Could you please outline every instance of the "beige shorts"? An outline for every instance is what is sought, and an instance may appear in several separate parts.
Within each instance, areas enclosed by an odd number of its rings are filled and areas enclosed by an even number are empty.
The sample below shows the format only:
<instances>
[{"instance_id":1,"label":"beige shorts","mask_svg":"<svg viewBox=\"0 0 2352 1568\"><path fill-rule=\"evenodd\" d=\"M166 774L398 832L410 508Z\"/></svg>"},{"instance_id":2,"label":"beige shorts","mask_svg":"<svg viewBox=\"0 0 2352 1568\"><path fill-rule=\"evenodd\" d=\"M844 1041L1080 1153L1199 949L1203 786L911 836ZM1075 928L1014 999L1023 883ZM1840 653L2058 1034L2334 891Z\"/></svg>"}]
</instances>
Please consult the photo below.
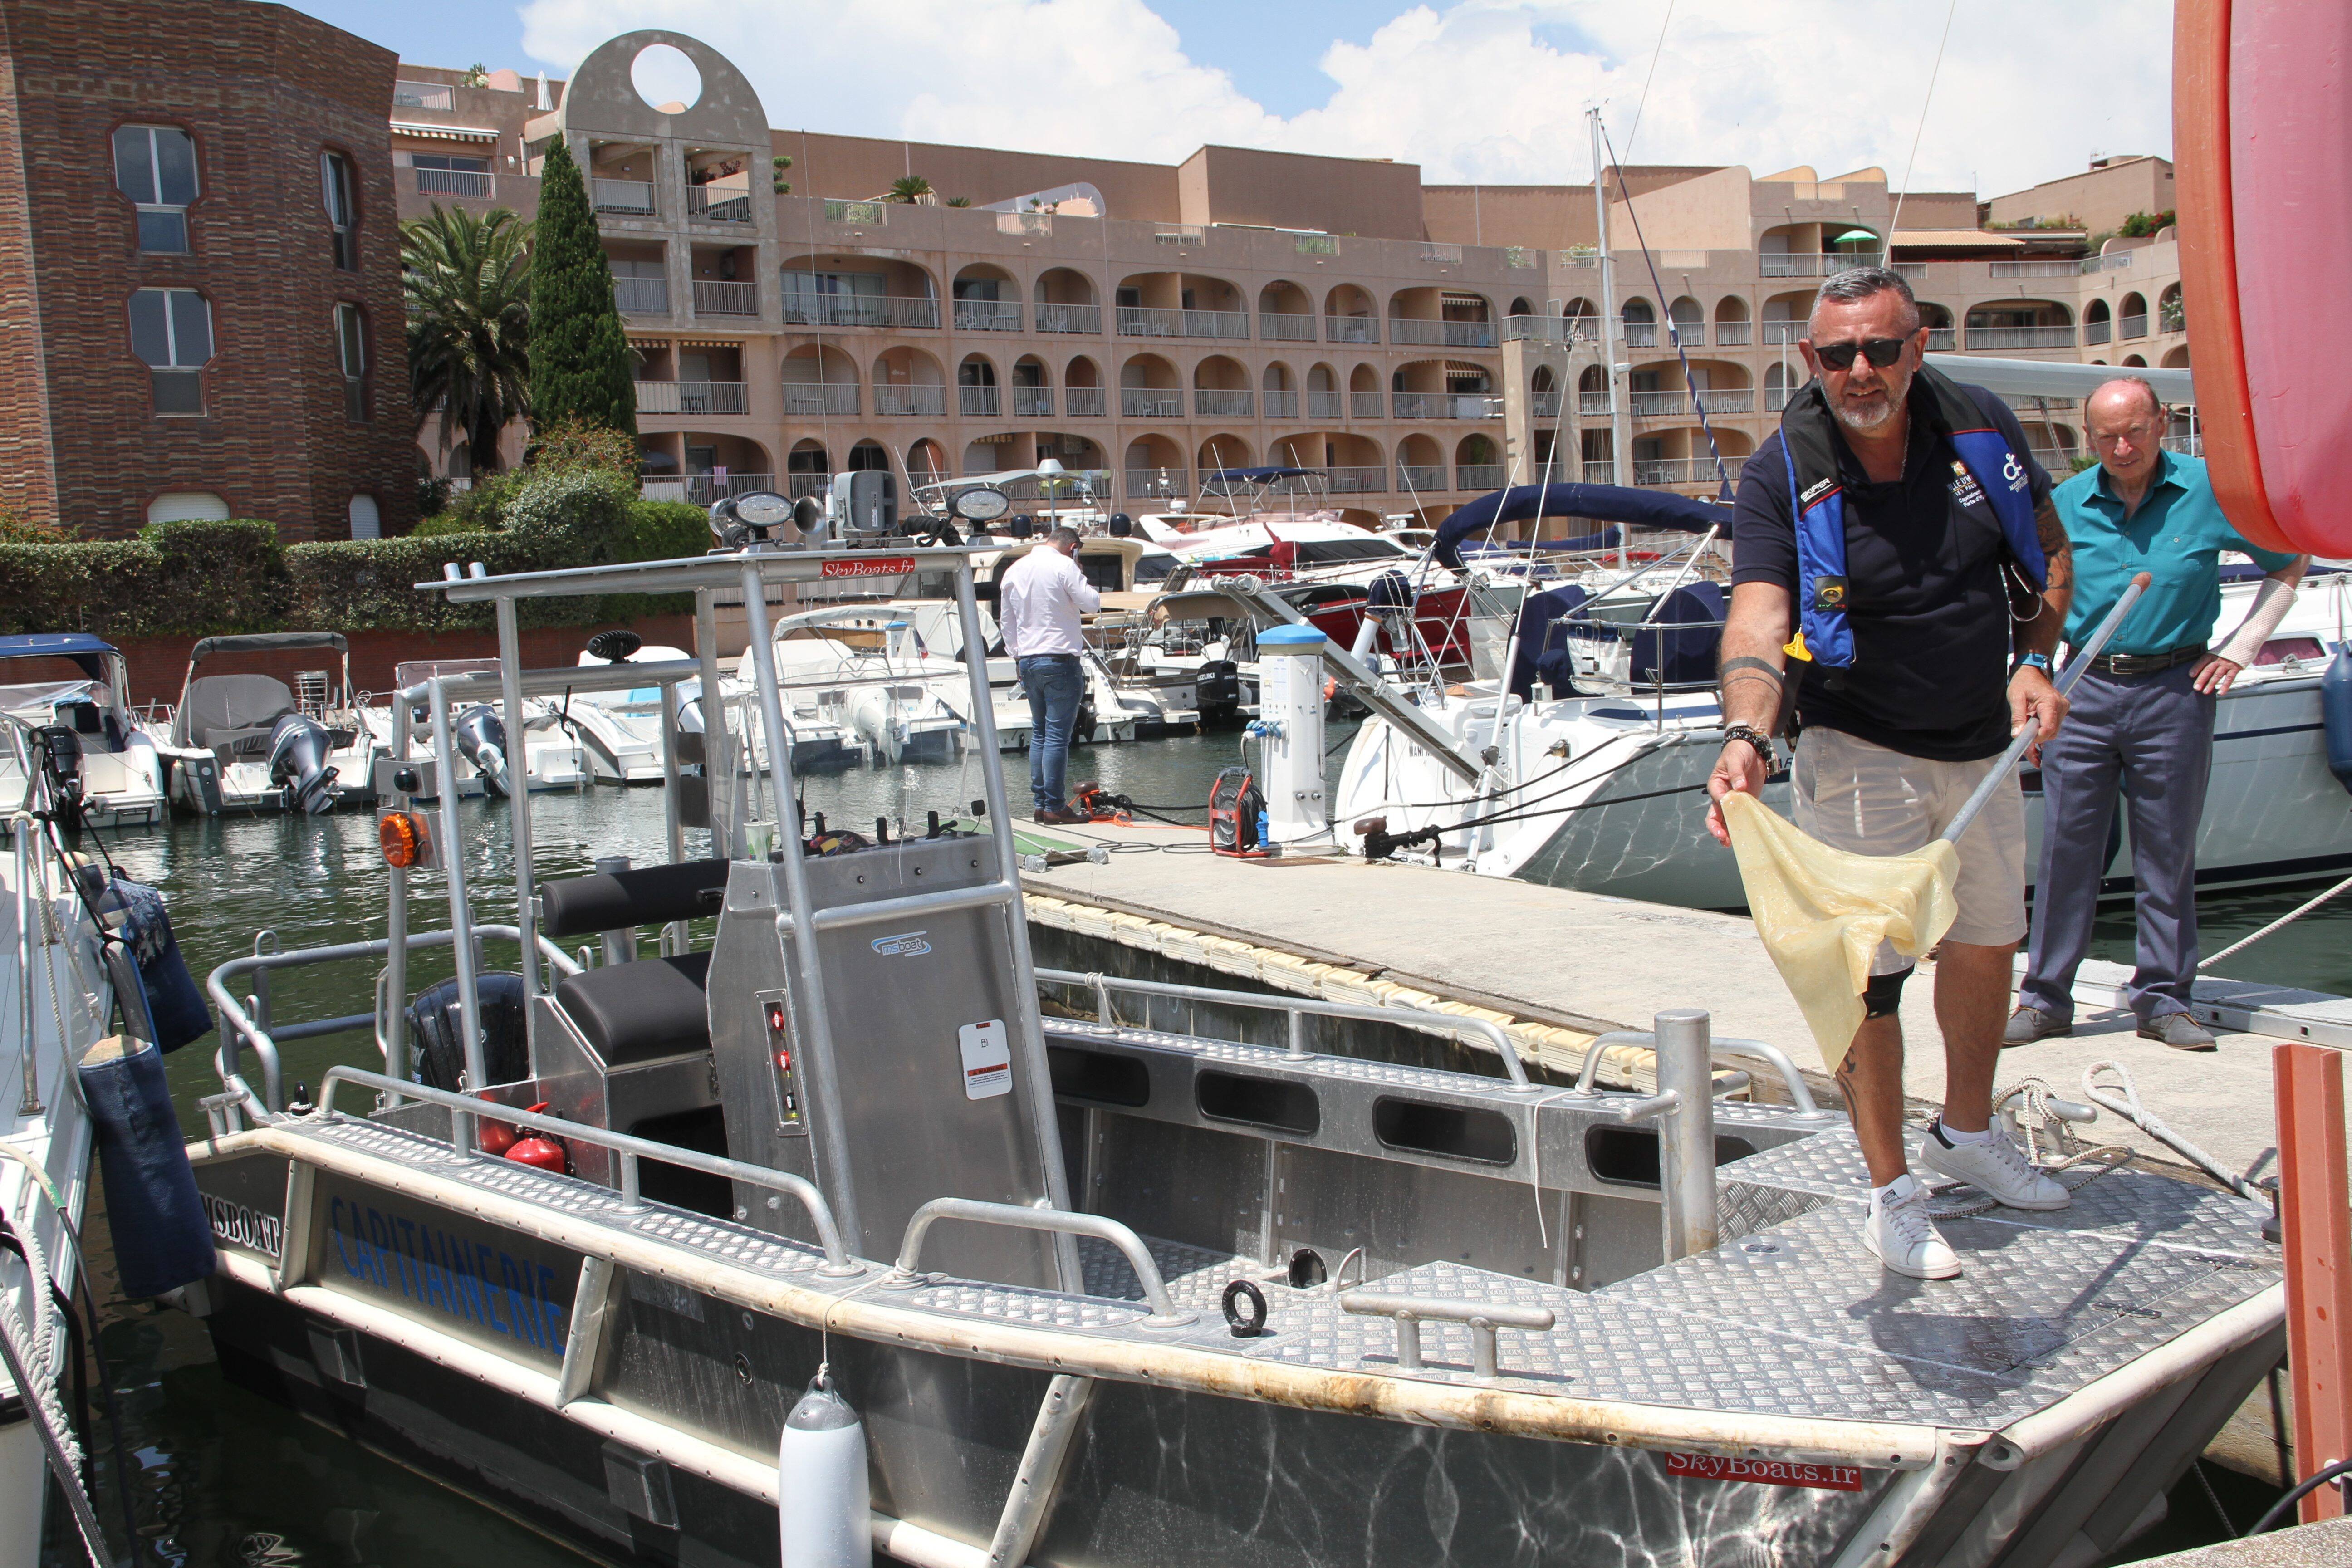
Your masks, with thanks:
<instances>
[{"instance_id":1,"label":"beige shorts","mask_svg":"<svg viewBox=\"0 0 2352 1568\"><path fill-rule=\"evenodd\" d=\"M1793 760L1793 820L1798 827L1827 845L1858 854L1892 856L1921 847L1939 835L2000 758L1959 762L1921 760L1831 729L1804 730ZM1953 942L1990 946L2011 945L2024 938L2028 926L2024 902L2026 837L2021 790L2014 771L1958 841L1957 917L1946 935ZM1872 973L1897 973L1911 963L1883 942L1872 966Z\"/></svg>"}]
</instances>

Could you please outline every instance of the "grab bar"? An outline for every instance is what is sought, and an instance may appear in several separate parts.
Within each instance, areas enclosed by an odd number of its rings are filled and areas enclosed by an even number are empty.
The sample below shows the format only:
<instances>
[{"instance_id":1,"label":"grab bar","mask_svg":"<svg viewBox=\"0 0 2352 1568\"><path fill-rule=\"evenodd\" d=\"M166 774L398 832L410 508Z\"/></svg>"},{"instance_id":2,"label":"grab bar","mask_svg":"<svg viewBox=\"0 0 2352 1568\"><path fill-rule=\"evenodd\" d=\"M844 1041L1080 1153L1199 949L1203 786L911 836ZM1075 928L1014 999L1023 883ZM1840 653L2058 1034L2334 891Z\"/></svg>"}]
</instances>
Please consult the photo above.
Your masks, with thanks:
<instances>
[{"instance_id":1,"label":"grab bar","mask_svg":"<svg viewBox=\"0 0 2352 1568\"><path fill-rule=\"evenodd\" d=\"M638 1161L646 1158L793 1196L808 1214L827 1260L818 1272L841 1278L863 1273L866 1268L849 1256L826 1200L814 1185L797 1175L549 1116L534 1114L476 1097L406 1082L341 1065L325 1073L317 1116L332 1116L334 1086L342 1081L448 1109L454 1116L451 1147L461 1155L480 1156L477 1123L485 1117L517 1127L604 1149L620 1156L622 1207L632 1213L648 1206L641 1193Z\"/></svg>"},{"instance_id":2,"label":"grab bar","mask_svg":"<svg viewBox=\"0 0 2352 1568\"><path fill-rule=\"evenodd\" d=\"M1038 981L1085 986L1095 992L1100 1022L1112 1023L1109 993L1116 991L1285 1012L1290 1018L1288 1057L1307 1058L1305 1019L1308 1015L1388 1023L1418 1023L1445 1033L1466 1031L1480 1035L1496 1047L1516 1092L1535 1092L1517 1051L1502 1027L1488 1020L1417 1008L1366 1005L1105 975L1097 971L1084 973L1040 967L1034 971Z\"/></svg>"},{"instance_id":3,"label":"grab bar","mask_svg":"<svg viewBox=\"0 0 2352 1568\"><path fill-rule=\"evenodd\" d=\"M1550 1330L1557 1321L1553 1310L1503 1304L1358 1290L1343 1293L1339 1300L1343 1313L1391 1317L1396 1324L1398 1366L1402 1371L1424 1371L1419 1327L1424 1320L1465 1322L1472 1331L1474 1374L1488 1379L1499 1377L1496 1329L1506 1327L1538 1331Z\"/></svg>"},{"instance_id":4,"label":"grab bar","mask_svg":"<svg viewBox=\"0 0 2352 1568\"><path fill-rule=\"evenodd\" d=\"M930 1226L943 1218L1104 1240L1117 1247L1139 1277L1151 1310L1143 1326L1171 1329L1197 1321L1197 1314L1178 1309L1170 1297L1160 1272L1140 1238L1127 1226L1104 1216L1055 1209L1046 1209L943 1196L926 1203L910 1216L896 1267L881 1282L886 1289L911 1289L920 1279L915 1264Z\"/></svg>"},{"instance_id":5,"label":"grab bar","mask_svg":"<svg viewBox=\"0 0 2352 1568\"><path fill-rule=\"evenodd\" d=\"M1775 1068L1799 1116L1826 1120L1791 1058L1780 1048L1764 1041L1736 1037L1715 1037L1709 1042L1712 1056L1759 1061ZM1654 1030L1616 1030L1599 1035L1589 1044L1575 1091L1580 1096L1593 1097L1602 1047L1613 1046L1633 1046L1656 1052Z\"/></svg>"}]
</instances>

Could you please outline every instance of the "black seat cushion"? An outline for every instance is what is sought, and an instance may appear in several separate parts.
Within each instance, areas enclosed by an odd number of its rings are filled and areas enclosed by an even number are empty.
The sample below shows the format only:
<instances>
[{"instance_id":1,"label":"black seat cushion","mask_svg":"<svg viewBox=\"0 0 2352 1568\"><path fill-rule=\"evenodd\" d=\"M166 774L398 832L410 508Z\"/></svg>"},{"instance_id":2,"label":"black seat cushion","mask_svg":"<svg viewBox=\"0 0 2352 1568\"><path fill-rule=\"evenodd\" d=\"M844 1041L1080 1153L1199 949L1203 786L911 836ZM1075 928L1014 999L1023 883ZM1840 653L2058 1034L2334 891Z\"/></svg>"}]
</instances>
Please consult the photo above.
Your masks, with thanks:
<instances>
[{"instance_id":1,"label":"black seat cushion","mask_svg":"<svg viewBox=\"0 0 2352 1568\"><path fill-rule=\"evenodd\" d=\"M729 861L721 858L677 862L547 881L541 885L542 931L552 939L709 916L719 912L729 874Z\"/></svg>"},{"instance_id":2,"label":"black seat cushion","mask_svg":"<svg viewBox=\"0 0 2352 1568\"><path fill-rule=\"evenodd\" d=\"M562 980L556 987L555 999L609 1068L710 1048L704 989L709 959L708 951L593 968Z\"/></svg>"}]
</instances>

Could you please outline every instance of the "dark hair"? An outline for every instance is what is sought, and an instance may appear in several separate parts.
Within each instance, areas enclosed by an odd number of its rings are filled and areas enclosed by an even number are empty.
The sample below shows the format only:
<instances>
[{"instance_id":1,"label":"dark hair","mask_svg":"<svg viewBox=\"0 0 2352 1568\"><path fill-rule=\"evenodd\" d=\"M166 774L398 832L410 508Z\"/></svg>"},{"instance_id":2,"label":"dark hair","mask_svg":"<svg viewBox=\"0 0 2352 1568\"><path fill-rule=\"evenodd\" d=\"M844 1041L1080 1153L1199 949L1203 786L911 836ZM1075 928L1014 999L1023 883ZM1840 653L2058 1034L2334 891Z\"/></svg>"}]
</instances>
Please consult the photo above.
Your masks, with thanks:
<instances>
[{"instance_id":1,"label":"dark hair","mask_svg":"<svg viewBox=\"0 0 2352 1568\"><path fill-rule=\"evenodd\" d=\"M1050 536L1050 542L1056 545L1067 544L1076 545L1081 542L1081 536L1076 528L1067 526L1060 526L1054 529Z\"/></svg>"},{"instance_id":2,"label":"dark hair","mask_svg":"<svg viewBox=\"0 0 2352 1568\"><path fill-rule=\"evenodd\" d=\"M2135 375L2123 375L2111 378L2094 389L2093 396L2109 388L2119 385L2136 387L2145 395L2152 415L2161 417L2164 411L2163 402L2151 383L2143 377ZM2087 398L2084 411L2087 417Z\"/></svg>"},{"instance_id":3,"label":"dark hair","mask_svg":"<svg viewBox=\"0 0 2352 1568\"><path fill-rule=\"evenodd\" d=\"M1903 300L1911 319L1910 331L1916 331L1922 323L1922 315L1909 283L1898 272L1883 266L1864 266L1843 270L1826 278L1817 291L1811 310L1815 311L1825 303L1858 303L1887 291L1894 291Z\"/></svg>"}]
</instances>

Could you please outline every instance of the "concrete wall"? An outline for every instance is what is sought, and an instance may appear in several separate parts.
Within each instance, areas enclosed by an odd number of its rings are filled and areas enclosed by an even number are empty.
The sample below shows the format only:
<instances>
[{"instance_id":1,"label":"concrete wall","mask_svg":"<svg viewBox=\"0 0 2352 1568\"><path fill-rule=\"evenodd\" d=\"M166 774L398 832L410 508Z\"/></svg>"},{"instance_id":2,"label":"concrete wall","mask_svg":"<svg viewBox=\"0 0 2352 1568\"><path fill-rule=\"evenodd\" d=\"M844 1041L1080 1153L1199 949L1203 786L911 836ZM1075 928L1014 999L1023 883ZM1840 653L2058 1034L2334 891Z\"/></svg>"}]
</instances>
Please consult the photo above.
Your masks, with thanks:
<instances>
[{"instance_id":1,"label":"concrete wall","mask_svg":"<svg viewBox=\"0 0 2352 1568\"><path fill-rule=\"evenodd\" d=\"M1413 240L1423 238L1423 201L1419 165L1386 161L1314 156L1208 145L1180 164L1180 192L1185 223L1245 225L1327 231L1337 235Z\"/></svg>"},{"instance_id":2,"label":"concrete wall","mask_svg":"<svg viewBox=\"0 0 2352 1568\"><path fill-rule=\"evenodd\" d=\"M2150 155L2111 162L2107 166L2042 184L2021 192L1992 197L1989 219L1994 224L2010 225L2026 218L2075 217L2092 234L2113 231L2134 213L2158 214L2176 207L2173 170L2170 161Z\"/></svg>"},{"instance_id":3,"label":"concrete wall","mask_svg":"<svg viewBox=\"0 0 2352 1568\"><path fill-rule=\"evenodd\" d=\"M1182 221L1176 171L1171 167L1111 160L779 130L772 132L773 152L793 158L795 166L783 174L796 195L857 200L881 195L895 181L910 173L927 178L941 200L963 195L979 207L1077 182L1090 183L1102 192L1111 216L1174 223Z\"/></svg>"}]
</instances>

